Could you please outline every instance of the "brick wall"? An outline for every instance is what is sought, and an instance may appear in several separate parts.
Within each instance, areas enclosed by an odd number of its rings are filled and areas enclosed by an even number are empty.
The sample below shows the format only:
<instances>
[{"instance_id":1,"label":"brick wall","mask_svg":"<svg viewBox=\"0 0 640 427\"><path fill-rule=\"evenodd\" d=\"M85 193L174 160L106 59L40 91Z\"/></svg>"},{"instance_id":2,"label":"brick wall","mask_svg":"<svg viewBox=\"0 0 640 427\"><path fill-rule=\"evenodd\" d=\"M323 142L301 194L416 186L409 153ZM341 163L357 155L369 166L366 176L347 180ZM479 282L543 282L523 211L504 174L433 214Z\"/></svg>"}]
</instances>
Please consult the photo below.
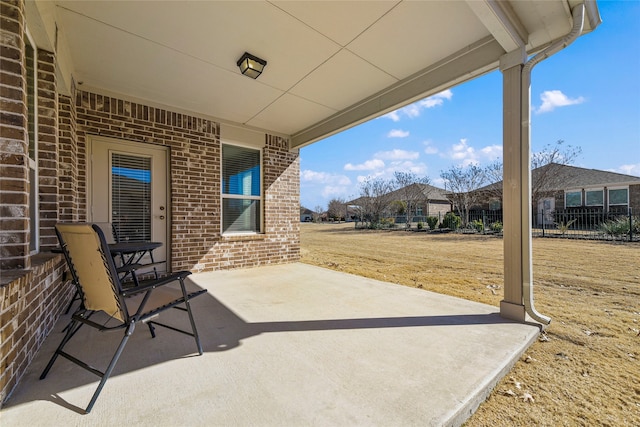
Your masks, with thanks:
<instances>
[{"instance_id":1,"label":"brick wall","mask_svg":"<svg viewBox=\"0 0 640 427\"><path fill-rule=\"evenodd\" d=\"M58 120L59 125L58 130L59 141L58 188L58 210L59 220L65 222L78 222L79 203L78 184L78 147L76 129L76 110L75 103L72 99L74 91L72 97L61 95L58 96L59 115Z\"/></svg>"},{"instance_id":2,"label":"brick wall","mask_svg":"<svg viewBox=\"0 0 640 427\"><path fill-rule=\"evenodd\" d=\"M24 2L20 0L1 0L0 6L0 174L0 403L4 401L25 371L71 296L71 286L62 283L63 260L60 255L44 254L30 257L29 248L29 193L36 189L29 184L29 159L27 138L28 120L26 100L26 83L24 27ZM55 77L55 54L38 49L37 64L38 86L38 151L40 244L42 249L56 244L53 228L58 216L57 191L57 158L58 142L57 91Z\"/></svg>"},{"instance_id":3,"label":"brick wall","mask_svg":"<svg viewBox=\"0 0 640 427\"><path fill-rule=\"evenodd\" d=\"M85 91L78 91L76 98L77 134L77 157L79 208L80 220L86 216L86 190L87 186L86 165L87 142L92 135L170 147L171 243L171 270L211 271L216 269L243 267L295 261L299 260L299 167L298 152L289 152L287 141L281 138L266 136L263 158L264 165L265 233L257 236L229 237L222 236L220 228L221 219L220 170L221 158L220 125L213 121ZM74 166L66 164L66 153L61 153L61 169L66 170Z\"/></svg>"},{"instance_id":4,"label":"brick wall","mask_svg":"<svg viewBox=\"0 0 640 427\"><path fill-rule=\"evenodd\" d=\"M263 152L264 180L264 234L252 236L234 237L225 237L220 234L219 218L213 223L211 228L216 231L209 244L202 253L196 253L197 262L191 269L195 271L207 271L219 269L236 268L298 261L300 256L299 223L299 159L297 150L293 152L289 151L287 140L273 136L267 135Z\"/></svg>"},{"instance_id":5,"label":"brick wall","mask_svg":"<svg viewBox=\"0 0 640 427\"><path fill-rule=\"evenodd\" d=\"M0 288L0 407L22 376L40 348L43 342L54 326L60 314L72 298L72 289L69 283L62 285L62 276L66 267L62 255L45 254L34 257L31 270L25 272L20 270L4 271L3 283Z\"/></svg>"},{"instance_id":6,"label":"brick wall","mask_svg":"<svg viewBox=\"0 0 640 427\"><path fill-rule=\"evenodd\" d=\"M54 227L58 219L58 108L55 69L55 54L42 50L38 50L38 131L38 182L39 216L39 230L40 250L45 250L58 245Z\"/></svg>"},{"instance_id":7,"label":"brick wall","mask_svg":"<svg viewBox=\"0 0 640 427\"><path fill-rule=\"evenodd\" d=\"M28 152L26 119L27 115L26 95L24 89L26 85L24 63L24 1L13 1L1 0L0 5L0 156L0 220L0 269L29 268L29 220L28 199L29 183Z\"/></svg>"}]
</instances>

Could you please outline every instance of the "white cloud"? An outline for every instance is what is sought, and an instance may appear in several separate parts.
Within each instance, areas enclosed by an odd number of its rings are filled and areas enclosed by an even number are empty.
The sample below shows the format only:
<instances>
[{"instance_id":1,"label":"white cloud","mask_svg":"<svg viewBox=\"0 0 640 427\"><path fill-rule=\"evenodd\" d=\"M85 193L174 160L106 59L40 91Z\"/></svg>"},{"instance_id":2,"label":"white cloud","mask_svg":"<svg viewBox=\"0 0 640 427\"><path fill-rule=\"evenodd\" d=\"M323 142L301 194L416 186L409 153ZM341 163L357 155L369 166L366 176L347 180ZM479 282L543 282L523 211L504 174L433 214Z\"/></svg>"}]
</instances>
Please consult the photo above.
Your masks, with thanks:
<instances>
[{"instance_id":1,"label":"white cloud","mask_svg":"<svg viewBox=\"0 0 640 427\"><path fill-rule=\"evenodd\" d=\"M321 192L322 196L327 199L331 198L335 198L346 195L348 191L353 189L349 188L348 188L344 186L325 186Z\"/></svg>"},{"instance_id":2,"label":"white cloud","mask_svg":"<svg viewBox=\"0 0 640 427\"><path fill-rule=\"evenodd\" d=\"M431 108L442 105L444 102L444 100L451 100L453 94L451 90L446 90L444 91L424 99L418 102L419 105L425 108Z\"/></svg>"},{"instance_id":3,"label":"white cloud","mask_svg":"<svg viewBox=\"0 0 640 427\"><path fill-rule=\"evenodd\" d=\"M552 90L548 91L544 91L540 96L542 103L540 107L536 111L537 114L553 111L556 107L560 107L579 104L583 103L585 100L585 98L581 96L577 98L569 98L559 90Z\"/></svg>"},{"instance_id":4,"label":"white cloud","mask_svg":"<svg viewBox=\"0 0 640 427\"><path fill-rule=\"evenodd\" d=\"M476 164L478 163L476 151L473 147L469 146L466 138L462 138L458 144L453 145L449 154L452 159L457 160L465 167L471 164Z\"/></svg>"},{"instance_id":5,"label":"white cloud","mask_svg":"<svg viewBox=\"0 0 640 427\"><path fill-rule=\"evenodd\" d=\"M483 161L494 161L502 158L502 146L498 145L491 145L478 149L477 149L470 145L467 138L461 138L458 144L453 144L446 154L442 154L443 157L447 157L456 161L461 167L466 167L472 164L478 165Z\"/></svg>"},{"instance_id":6,"label":"white cloud","mask_svg":"<svg viewBox=\"0 0 640 427\"><path fill-rule=\"evenodd\" d=\"M451 90L446 90L409 105L381 116L393 120L391 121L398 122L401 118L402 115L410 118L414 118L420 116L422 110L432 108L443 105L445 100L451 100L453 94Z\"/></svg>"},{"instance_id":7,"label":"white cloud","mask_svg":"<svg viewBox=\"0 0 640 427\"><path fill-rule=\"evenodd\" d=\"M437 154L439 151L437 148L431 145L431 141L424 141L423 144L425 147L424 152L429 155Z\"/></svg>"},{"instance_id":8,"label":"white cloud","mask_svg":"<svg viewBox=\"0 0 640 427\"><path fill-rule=\"evenodd\" d=\"M400 117L397 110L395 111L393 111L382 116L390 119L395 122L398 122L400 119Z\"/></svg>"},{"instance_id":9,"label":"white cloud","mask_svg":"<svg viewBox=\"0 0 640 427\"><path fill-rule=\"evenodd\" d=\"M410 132L398 129L392 129L387 135L387 137L392 138L404 138L409 136Z\"/></svg>"},{"instance_id":10,"label":"white cloud","mask_svg":"<svg viewBox=\"0 0 640 427\"><path fill-rule=\"evenodd\" d=\"M439 176L431 180L431 185L436 186L434 187L444 188L445 186L445 180Z\"/></svg>"},{"instance_id":11,"label":"white cloud","mask_svg":"<svg viewBox=\"0 0 640 427\"><path fill-rule=\"evenodd\" d=\"M346 175L308 170L302 170L300 173L301 187L307 191L311 192L315 195L321 195L322 201L318 200L314 203L306 200L307 207L313 206L314 208L320 204L328 202L329 198L348 197L353 192L355 187L350 178Z\"/></svg>"},{"instance_id":12,"label":"white cloud","mask_svg":"<svg viewBox=\"0 0 640 427\"><path fill-rule=\"evenodd\" d=\"M502 145L492 145L484 147L480 150L483 156L488 159L494 159L492 160L502 159L503 155L503 149Z\"/></svg>"},{"instance_id":13,"label":"white cloud","mask_svg":"<svg viewBox=\"0 0 640 427\"><path fill-rule=\"evenodd\" d=\"M636 163L638 164L631 164L621 165L621 166L617 168L616 172L622 173L624 174L636 176L640 176L640 163Z\"/></svg>"},{"instance_id":14,"label":"white cloud","mask_svg":"<svg viewBox=\"0 0 640 427\"><path fill-rule=\"evenodd\" d=\"M374 154L374 158L386 160L406 160L404 159L411 160L416 159L420 156L418 152L397 149L393 149L395 150L378 152Z\"/></svg>"},{"instance_id":15,"label":"white cloud","mask_svg":"<svg viewBox=\"0 0 640 427\"><path fill-rule=\"evenodd\" d=\"M349 185L351 181L347 176L343 175L329 173L323 172L318 172L310 170L302 170L300 173L300 177L301 181L319 184L345 185Z\"/></svg>"},{"instance_id":16,"label":"white cloud","mask_svg":"<svg viewBox=\"0 0 640 427\"><path fill-rule=\"evenodd\" d=\"M344 170L350 171L373 170L380 169L384 168L385 164L383 160L377 159L372 159L364 162L365 163L357 164L348 163L344 166Z\"/></svg>"}]
</instances>

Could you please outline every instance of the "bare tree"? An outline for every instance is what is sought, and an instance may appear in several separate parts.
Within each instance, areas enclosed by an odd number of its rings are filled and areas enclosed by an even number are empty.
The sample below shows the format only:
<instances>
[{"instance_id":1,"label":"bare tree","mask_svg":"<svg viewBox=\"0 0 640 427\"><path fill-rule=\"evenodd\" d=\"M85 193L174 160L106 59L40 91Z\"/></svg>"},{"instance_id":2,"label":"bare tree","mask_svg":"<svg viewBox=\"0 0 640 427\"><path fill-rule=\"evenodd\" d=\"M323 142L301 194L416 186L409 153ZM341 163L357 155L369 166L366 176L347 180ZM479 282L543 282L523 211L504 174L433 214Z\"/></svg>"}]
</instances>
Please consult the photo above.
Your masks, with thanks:
<instances>
[{"instance_id":1,"label":"bare tree","mask_svg":"<svg viewBox=\"0 0 640 427\"><path fill-rule=\"evenodd\" d=\"M531 166L533 171L531 182L531 191L532 205L537 206L539 200L545 192L562 188L562 182L563 178L561 172L562 168L557 165L563 166L571 164L579 157L582 152L581 147L574 147L570 145L565 146L563 140L559 140L554 144L546 144L541 151L532 154L531 159Z\"/></svg>"},{"instance_id":2,"label":"bare tree","mask_svg":"<svg viewBox=\"0 0 640 427\"><path fill-rule=\"evenodd\" d=\"M490 200L496 200L500 201L500 205L502 205L503 195L503 162L497 159L496 161L486 166L485 169L486 178L489 185L484 188L485 195Z\"/></svg>"},{"instance_id":3,"label":"bare tree","mask_svg":"<svg viewBox=\"0 0 640 427\"><path fill-rule=\"evenodd\" d=\"M559 140L554 144L547 144L540 152L532 153L531 160L532 175L531 180L532 196L532 205L537 206L538 202L543 196L545 192L554 190L562 187L563 179L560 166L572 164L579 156L582 152L581 147L573 147L569 145L564 146L564 140ZM487 181L491 184L484 189L485 196L502 201L503 181L503 165L502 161L496 161L485 168L485 172L487 176Z\"/></svg>"},{"instance_id":4,"label":"bare tree","mask_svg":"<svg viewBox=\"0 0 640 427\"><path fill-rule=\"evenodd\" d=\"M397 171L394 173L395 183L397 189L394 193L394 199L400 202L404 209L406 216L406 222L408 226L412 218L416 213L418 206L428 201L429 194L425 192L425 186L431 183L429 177L419 177L416 173Z\"/></svg>"},{"instance_id":5,"label":"bare tree","mask_svg":"<svg viewBox=\"0 0 640 427\"><path fill-rule=\"evenodd\" d=\"M481 195L477 190L486 182L487 178L486 171L481 167L472 164L465 168L458 166L453 166L448 170L441 172L441 177L445 183L445 190L447 190L450 199L462 214L465 227L469 223L469 211L472 206L479 202Z\"/></svg>"},{"instance_id":6,"label":"bare tree","mask_svg":"<svg viewBox=\"0 0 640 427\"><path fill-rule=\"evenodd\" d=\"M328 206L327 214L329 218L336 220L341 220L345 218L346 207L345 203L347 202L341 198L334 198L329 201Z\"/></svg>"},{"instance_id":7,"label":"bare tree","mask_svg":"<svg viewBox=\"0 0 640 427\"><path fill-rule=\"evenodd\" d=\"M368 222L371 224L375 224L379 223L385 210L389 207L391 201L389 194L393 189L393 185L391 181L386 180L379 178L373 178L369 177L360 184L360 201L361 215L363 222Z\"/></svg>"},{"instance_id":8,"label":"bare tree","mask_svg":"<svg viewBox=\"0 0 640 427\"><path fill-rule=\"evenodd\" d=\"M324 209L323 208L321 205L317 205L314 209L315 212L312 214L313 218L313 222L319 222Z\"/></svg>"}]
</instances>

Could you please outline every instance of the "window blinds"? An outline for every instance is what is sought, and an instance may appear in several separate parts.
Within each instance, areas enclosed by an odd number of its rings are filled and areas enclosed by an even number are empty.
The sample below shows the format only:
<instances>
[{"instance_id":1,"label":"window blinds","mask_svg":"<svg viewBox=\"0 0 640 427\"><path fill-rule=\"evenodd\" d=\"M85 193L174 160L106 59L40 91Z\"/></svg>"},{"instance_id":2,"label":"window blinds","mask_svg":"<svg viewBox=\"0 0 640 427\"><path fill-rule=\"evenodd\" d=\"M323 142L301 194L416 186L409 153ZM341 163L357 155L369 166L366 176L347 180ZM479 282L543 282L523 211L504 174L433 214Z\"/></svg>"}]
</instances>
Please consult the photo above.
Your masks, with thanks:
<instances>
[{"instance_id":1,"label":"window blinds","mask_svg":"<svg viewBox=\"0 0 640 427\"><path fill-rule=\"evenodd\" d=\"M151 158L116 153L112 153L111 160L112 164L111 171L111 198L112 222L116 231L116 239L120 241L151 241Z\"/></svg>"}]
</instances>

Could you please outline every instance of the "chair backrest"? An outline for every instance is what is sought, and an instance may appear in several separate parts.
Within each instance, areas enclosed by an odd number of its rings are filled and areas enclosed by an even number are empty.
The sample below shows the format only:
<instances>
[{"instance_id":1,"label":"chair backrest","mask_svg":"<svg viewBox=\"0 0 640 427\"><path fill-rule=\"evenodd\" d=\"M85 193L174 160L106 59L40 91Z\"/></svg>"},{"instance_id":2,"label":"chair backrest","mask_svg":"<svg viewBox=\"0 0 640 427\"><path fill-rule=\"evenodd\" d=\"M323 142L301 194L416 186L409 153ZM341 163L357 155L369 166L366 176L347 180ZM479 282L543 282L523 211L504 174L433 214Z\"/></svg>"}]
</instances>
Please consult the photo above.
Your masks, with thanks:
<instances>
[{"instance_id":1,"label":"chair backrest","mask_svg":"<svg viewBox=\"0 0 640 427\"><path fill-rule=\"evenodd\" d=\"M56 224L56 232L70 269L75 272L74 276L82 290L84 305L86 309L96 311L103 311L110 316L124 322L127 316L126 308L120 295L120 285L113 260L109 251L107 242L99 226L85 223L67 224Z\"/></svg>"},{"instance_id":2,"label":"chair backrest","mask_svg":"<svg viewBox=\"0 0 640 427\"><path fill-rule=\"evenodd\" d=\"M105 237L107 243L110 244L119 242L116 230L112 223L108 222L99 222L93 224L99 226Z\"/></svg>"}]
</instances>

